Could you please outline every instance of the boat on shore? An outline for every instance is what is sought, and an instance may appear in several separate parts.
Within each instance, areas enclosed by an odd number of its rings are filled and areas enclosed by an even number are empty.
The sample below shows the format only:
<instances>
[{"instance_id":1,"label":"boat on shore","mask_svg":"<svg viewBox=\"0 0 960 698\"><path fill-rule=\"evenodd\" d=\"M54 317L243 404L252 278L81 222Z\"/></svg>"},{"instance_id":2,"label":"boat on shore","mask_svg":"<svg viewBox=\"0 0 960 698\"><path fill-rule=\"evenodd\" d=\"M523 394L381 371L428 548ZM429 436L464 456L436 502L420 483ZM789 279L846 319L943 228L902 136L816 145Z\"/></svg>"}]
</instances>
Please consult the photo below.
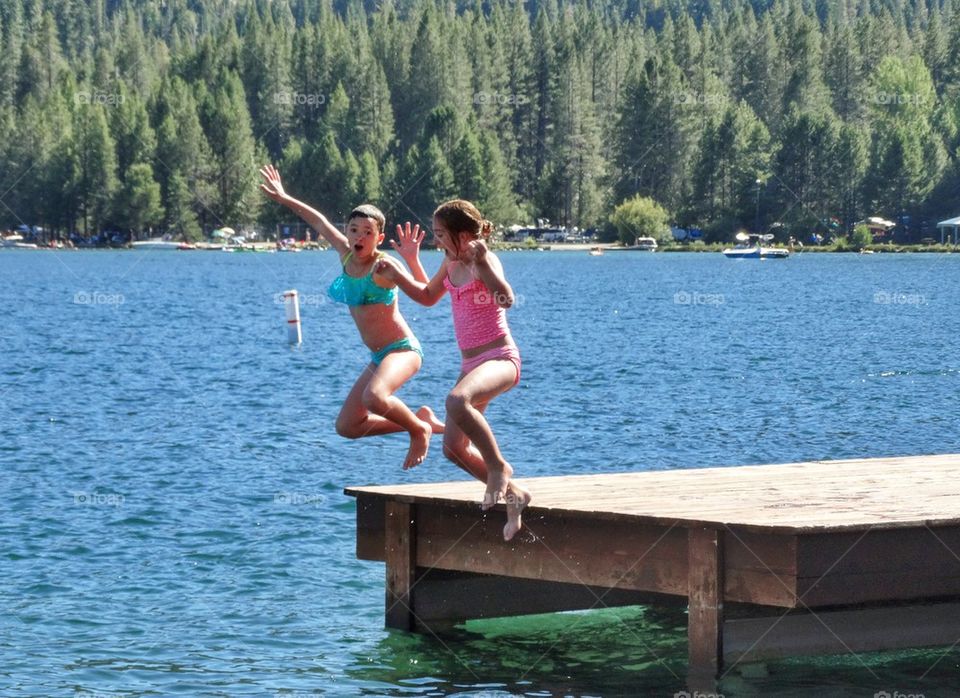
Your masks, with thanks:
<instances>
[{"instance_id":1,"label":"boat on shore","mask_svg":"<svg viewBox=\"0 0 960 698\"><path fill-rule=\"evenodd\" d=\"M770 234L749 234L741 232L736 235L737 246L722 250L725 257L736 259L764 259L768 258L781 259L789 257L790 253L789 249L763 245L773 240L774 235Z\"/></svg>"}]
</instances>

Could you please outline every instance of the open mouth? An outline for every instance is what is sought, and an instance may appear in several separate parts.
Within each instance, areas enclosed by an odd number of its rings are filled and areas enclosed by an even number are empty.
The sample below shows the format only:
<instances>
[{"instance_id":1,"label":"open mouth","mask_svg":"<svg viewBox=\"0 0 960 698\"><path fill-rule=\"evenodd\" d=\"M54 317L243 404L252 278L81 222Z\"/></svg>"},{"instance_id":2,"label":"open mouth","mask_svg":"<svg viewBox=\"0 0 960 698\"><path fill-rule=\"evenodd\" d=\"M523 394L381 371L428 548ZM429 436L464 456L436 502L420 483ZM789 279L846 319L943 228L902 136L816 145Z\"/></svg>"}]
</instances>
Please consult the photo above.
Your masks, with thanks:
<instances>
[{"instance_id":1,"label":"open mouth","mask_svg":"<svg viewBox=\"0 0 960 698\"><path fill-rule=\"evenodd\" d=\"M354 246L354 250L358 251L358 252L363 250L363 245L360 243L356 243Z\"/></svg>"}]
</instances>

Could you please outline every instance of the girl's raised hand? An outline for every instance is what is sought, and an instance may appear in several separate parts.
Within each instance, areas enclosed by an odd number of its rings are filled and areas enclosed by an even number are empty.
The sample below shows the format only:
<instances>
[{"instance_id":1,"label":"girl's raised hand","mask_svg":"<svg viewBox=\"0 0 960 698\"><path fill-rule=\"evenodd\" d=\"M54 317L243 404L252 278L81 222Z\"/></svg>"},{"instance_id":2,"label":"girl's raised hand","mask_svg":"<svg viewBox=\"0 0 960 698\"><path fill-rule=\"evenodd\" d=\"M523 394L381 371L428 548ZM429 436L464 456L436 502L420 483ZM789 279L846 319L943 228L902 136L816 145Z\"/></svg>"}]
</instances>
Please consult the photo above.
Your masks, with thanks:
<instances>
[{"instance_id":1,"label":"girl's raised hand","mask_svg":"<svg viewBox=\"0 0 960 698\"><path fill-rule=\"evenodd\" d=\"M260 183L260 189L270 198L276 201L281 202L286 196L279 173L273 165L269 164L259 170L259 172L265 181Z\"/></svg>"},{"instance_id":2,"label":"girl's raised hand","mask_svg":"<svg viewBox=\"0 0 960 698\"><path fill-rule=\"evenodd\" d=\"M377 275L393 283L397 283L400 275L395 261L390 260L388 257L380 259L374 266L373 272Z\"/></svg>"},{"instance_id":3,"label":"girl's raised hand","mask_svg":"<svg viewBox=\"0 0 960 698\"><path fill-rule=\"evenodd\" d=\"M488 249L486 245L481 239L472 240L466 245L462 255L462 260L468 264L482 264L486 259Z\"/></svg>"},{"instance_id":4,"label":"girl's raised hand","mask_svg":"<svg viewBox=\"0 0 960 698\"><path fill-rule=\"evenodd\" d=\"M397 225L396 236L397 240L391 240L391 245L409 265L411 260L417 257L422 242L424 237L424 232L417 223L412 229L409 220L404 227Z\"/></svg>"}]
</instances>

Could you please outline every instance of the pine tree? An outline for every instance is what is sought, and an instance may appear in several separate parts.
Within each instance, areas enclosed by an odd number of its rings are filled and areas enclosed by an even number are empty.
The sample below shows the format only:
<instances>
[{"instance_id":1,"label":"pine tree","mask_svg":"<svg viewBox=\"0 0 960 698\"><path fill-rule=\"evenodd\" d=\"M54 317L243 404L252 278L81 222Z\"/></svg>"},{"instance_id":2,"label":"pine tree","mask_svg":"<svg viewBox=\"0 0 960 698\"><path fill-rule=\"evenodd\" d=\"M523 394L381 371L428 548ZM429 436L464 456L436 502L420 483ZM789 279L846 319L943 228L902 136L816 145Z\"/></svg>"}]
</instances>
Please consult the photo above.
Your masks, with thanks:
<instances>
[{"instance_id":1,"label":"pine tree","mask_svg":"<svg viewBox=\"0 0 960 698\"><path fill-rule=\"evenodd\" d=\"M834 158L839 138L840 122L828 107L815 111L795 107L788 113L782 128L781 147L775 159L768 198L772 200L786 222L805 229L818 225L838 213L839 203L834 185L836 162Z\"/></svg>"},{"instance_id":2,"label":"pine tree","mask_svg":"<svg viewBox=\"0 0 960 698\"><path fill-rule=\"evenodd\" d=\"M867 204L903 217L915 214L941 177L946 165L946 154L940 134L933 127L937 98L929 71L919 56L912 56L905 61L888 55L877 67L872 77L872 88L876 98L872 105L874 129L871 156L872 167L865 183Z\"/></svg>"},{"instance_id":3,"label":"pine tree","mask_svg":"<svg viewBox=\"0 0 960 698\"><path fill-rule=\"evenodd\" d=\"M696 204L694 211L696 220L715 230L716 237L725 237L737 227L755 227L756 206L754 200L757 179L766 180L769 175L769 133L746 103L742 101L739 105L728 107L721 120L709 126L701 139L699 160L695 169L693 199Z\"/></svg>"},{"instance_id":4,"label":"pine tree","mask_svg":"<svg viewBox=\"0 0 960 698\"><path fill-rule=\"evenodd\" d=\"M242 83L236 73L227 71L221 75L214 97L205 104L206 119L205 128L213 155L217 190L212 208L218 222L243 224L254 220L262 201L258 188L258 165L266 159L258 151L253 135Z\"/></svg>"},{"instance_id":5,"label":"pine tree","mask_svg":"<svg viewBox=\"0 0 960 698\"><path fill-rule=\"evenodd\" d=\"M482 193L485 171L482 149L479 139L474 129L470 126L465 132L453 152L452 159L452 166L454 178L458 188L459 196L470 201L479 202Z\"/></svg>"},{"instance_id":6,"label":"pine tree","mask_svg":"<svg viewBox=\"0 0 960 698\"><path fill-rule=\"evenodd\" d=\"M359 159L360 173L356 197L357 202L367 202L376 204L380 202L383 194L380 171L376 159L372 153L368 151L364 151Z\"/></svg>"},{"instance_id":7,"label":"pine tree","mask_svg":"<svg viewBox=\"0 0 960 698\"><path fill-rule=\"evenodd\" d=\"M178 78L173 78L165 83L155 106L155 118L158 122L154 171L161 185L164 206L169 210L175 210L179 204L175 199L174 188L170 178L177 173L184 179L185 186L192 196L191 208L203 228L219 227L221 223L213 212L217 188L214 157L200 122L197 103L188 85Z\"/></svg>"},{"instance_id":8,"label":"pine tree","mask_svg":"<svg viewBox=\"0 0 960 698\"><path fill-rule=\"evenodd\" d=\"M189 188L187 179L175 170L168 179L168 193L164 198L165 206L161 204L167 214L164 223L167 230L172 233L178 234L188 241L199 241L202 237L202 232L198 218L193 208L194 204L194 197Z\"/></svg>"},{"instance_id":9,"label":"pine tree","mask_svg":"<svg viewBox=\"0 0 960 698\"><path fill-rule=\"evenodd\" d=\"M0 13L0 40L4 48L0 53L0 106L13 106L16 96L18 80L18 69L21 61L22 29L21 9L19 3L13 2L10 11L10 16L8 20Z\"/></svg>"},{"instance_id":10,"label":"pine tree","mask_svg":"<svg viewBox=\"0 0 960 698\"><path fill-rule=\"evenodd\" d=\"M73 149L76 155L76 175L73 183L74 195L83 225L84 235L100 230L111 216L113 200L117 186L115 145L109 130L104 108L100 105L80 103L74 112L73 131L74 140Z\"/></svg>"},{"instance_id":11,"label":"pine tree","mask_svg":"<svg viewBox=\"0 0 960 698\"><path fill-rule=\"evenodd\" d=\"M152 167L145 163L140 162L130 165L125 177L116 193L113 205L113 218L118 225L137 236L148 228L159 225L163 221L164 213L161 203L160 185L154 180Z\"/></svg>"},{"instance_id":12,"label":"pine tree","mask_svg":"<svg viewBox=\"0 0 960 698\"><path fill-rule=\"evenodd\" d=\"M260 21L259 13L253 12L247 31L242 40L243 50L243 81L245 86L252 126L272 158L277 158L292 134L293 115L295 111L312 108L319 100L307 90L293 85L290 73L292 40L285 27L278 27L273 23L271 15L267 13L265 24Z\"/></svg>"},{"instance_id":13,"label":"pine tree","mask_svg":"<svg viewBox=\"0 0 960 698\"><path fill-rule=\"evenodd\" d=\"M492 133L485 131L480 135L481 159L484 166L485 174L481 181L480 192L478 197L480 210L491 220L507 224L518 221L520 213L515 196L511 188L511 177L496 136Z\"/></svg>"},{"instance_id":14,"label":"pine tree","mask_svg":"<svg viewBox=\"0 0 960 698\"><path fill-rule=\"evenodd\" d=\"M128 170L134 163L146 163L152 161L157 147L156 135L150 124L146 106L136 93L130 93L121 86L115 104L109 111L111 133L117 148L117 174L120 179L125 178Z\"/></svg>"},{"instance_id":15,"label":"pine tree","mask_svg":"<svg viewBox=\"0 0 960 698\"><path fill-rule=\"evenodd\" d=\"M17 101L21 103L30 93L42 98L53 91L60 75L66 68L66 63L63 57L55 20L51 12L44 12L36 32L23 50L20 65L16 72L18 80Z\"/></svg>"}]
</instances>

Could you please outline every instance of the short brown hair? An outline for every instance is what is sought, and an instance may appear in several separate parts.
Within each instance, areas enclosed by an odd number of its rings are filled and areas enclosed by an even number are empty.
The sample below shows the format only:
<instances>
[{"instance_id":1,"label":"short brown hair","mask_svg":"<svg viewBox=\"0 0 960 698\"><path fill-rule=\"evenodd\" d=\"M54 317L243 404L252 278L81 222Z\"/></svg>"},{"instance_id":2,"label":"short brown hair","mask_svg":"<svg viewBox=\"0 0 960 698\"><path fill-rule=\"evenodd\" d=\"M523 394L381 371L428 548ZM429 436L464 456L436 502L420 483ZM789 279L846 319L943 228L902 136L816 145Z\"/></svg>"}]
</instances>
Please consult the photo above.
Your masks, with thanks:
<instances>
[{"instance_id":1,"label":"short brown hair","mask_svg":"<svg viewBox=\"0 0 960 698\"><path fill-rule=\"evenodd\" d=\"M347 222L357 217L370 219L376 222L379 228L380 233L383 233L385 229L385 216L379 208L370 204L363 204L354 208L350 213L348 217Z\"/></svg>"}]
</instances>

